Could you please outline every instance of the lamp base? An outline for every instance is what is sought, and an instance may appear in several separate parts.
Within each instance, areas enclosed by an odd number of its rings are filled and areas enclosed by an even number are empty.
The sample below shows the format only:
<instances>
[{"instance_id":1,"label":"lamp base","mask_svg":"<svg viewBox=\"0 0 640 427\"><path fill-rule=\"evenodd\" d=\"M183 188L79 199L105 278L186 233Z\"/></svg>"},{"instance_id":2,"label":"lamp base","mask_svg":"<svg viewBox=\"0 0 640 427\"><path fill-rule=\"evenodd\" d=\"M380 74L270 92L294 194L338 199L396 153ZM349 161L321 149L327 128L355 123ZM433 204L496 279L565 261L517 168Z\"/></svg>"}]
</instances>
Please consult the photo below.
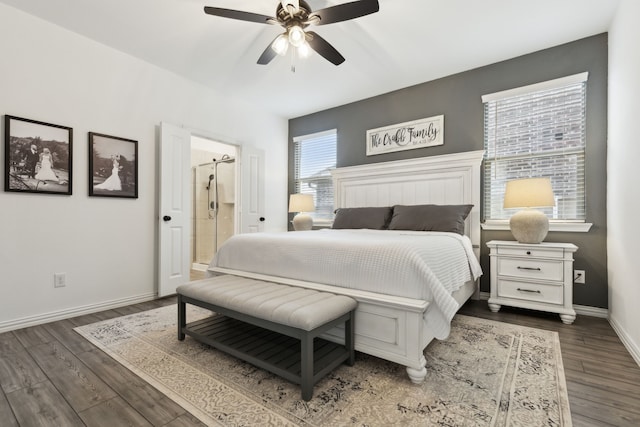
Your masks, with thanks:
<instances>
[{"instance_id":1,"label":"lamp base","mask_svg":"<svg viewBox=\"0 0 640 427\"><path fill-rule=\"evenodd\" d=\"M542 242L548 233L549 227L549 221L546 215L540 211L533 209L525 209L518 212L511 217L509 222L511 231L516 240L520 243L531 243L536 244Z\"/></svg>"},{"instance_id":2,"label":"lamp base","mask_svg":"<svg viewBox=\"0 0 640 427\"><path fill-rule=\"evenodd\" d=\"M293 217L292 223L295 231L302 231L311 230L313 226L313 220L311 216L307 214L303 213L299 213Z\"/></svg>"}]
</instances>

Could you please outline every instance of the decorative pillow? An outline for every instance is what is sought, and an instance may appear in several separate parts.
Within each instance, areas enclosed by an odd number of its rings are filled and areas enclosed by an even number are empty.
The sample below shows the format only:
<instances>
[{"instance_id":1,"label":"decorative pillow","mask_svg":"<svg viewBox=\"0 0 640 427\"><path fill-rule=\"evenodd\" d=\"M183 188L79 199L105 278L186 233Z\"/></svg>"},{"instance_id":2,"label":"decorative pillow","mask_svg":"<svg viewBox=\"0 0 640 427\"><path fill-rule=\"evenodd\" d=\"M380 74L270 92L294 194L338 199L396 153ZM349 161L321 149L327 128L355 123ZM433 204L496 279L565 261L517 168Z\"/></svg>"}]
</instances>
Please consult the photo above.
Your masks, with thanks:
<instances>
[{"instance_id":1,"label":"decorative pillow","mask_svg":"<svg viewBox=\"0 0 640 427\"><path fill-rule=\"evenodd\" d=\"M340 208L336 210L336 215L332 227L334 229L377 229L379 230L386 229L391 217L392 211L392 207L361 207L357 208Z\"/></svg>"},{"instance_id":2,"label":"decorative pillow","mask_svg":"<svg viewBox=\"0 0 640 427\"><path fill-rule=\"evenodd\" d=\"M464 235L464 221L473 207L473 205L414 205L410 206L396 205L393 208L393 214L388 229L393 230L437 231L446 232L452 232Z\"/></svg>"}]
</instances>

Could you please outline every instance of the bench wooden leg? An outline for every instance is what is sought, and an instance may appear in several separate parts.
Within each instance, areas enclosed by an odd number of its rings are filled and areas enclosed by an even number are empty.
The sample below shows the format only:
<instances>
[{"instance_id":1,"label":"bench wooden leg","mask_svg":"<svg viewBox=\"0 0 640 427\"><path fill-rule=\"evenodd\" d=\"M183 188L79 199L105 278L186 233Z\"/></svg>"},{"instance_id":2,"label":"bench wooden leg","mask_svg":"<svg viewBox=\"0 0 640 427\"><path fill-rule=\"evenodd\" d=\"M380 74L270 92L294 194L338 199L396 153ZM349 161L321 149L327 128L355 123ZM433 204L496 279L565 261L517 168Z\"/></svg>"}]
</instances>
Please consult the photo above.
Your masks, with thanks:
<instances>
[{"instance_id":1,"label":"bench wooden leg","mask_svg":"<svg viewBox=\"0 0 640 427\"><path fill-rule=\"evenodd\" d=\"M312 398L313 392L313 382L314 370L313 366L314 356L314 339L307 334L304 334L301 340L301 384L302 398L304 401L308 401Z\"/></svg>"},{"instance_id":2,"label":"bench wooden leg","mask_svg":"<svg viewBox=\"0 0 640 427\"><path fill-rule=\"evenodd\" d=\"M350 315L345 325L345 346L349 354L348 365L353 366L355 362L355 348L354 337L355 331L354 324L355 324L354 320L355 312L351 311Z\"/></svg>"},{"instance_id":3,"label":"bench wooden leg","mask_svg":"<svg viewBox=\"0 0 640 427\"><path fill-rule=\"evenodd\" d=\"M177 321L178 327L178 340L182 341L185 339L185 335L184 330L186 326L186 305L182 298L182 295L178 294L178 317Z\"/></svg>"}]
</instances>

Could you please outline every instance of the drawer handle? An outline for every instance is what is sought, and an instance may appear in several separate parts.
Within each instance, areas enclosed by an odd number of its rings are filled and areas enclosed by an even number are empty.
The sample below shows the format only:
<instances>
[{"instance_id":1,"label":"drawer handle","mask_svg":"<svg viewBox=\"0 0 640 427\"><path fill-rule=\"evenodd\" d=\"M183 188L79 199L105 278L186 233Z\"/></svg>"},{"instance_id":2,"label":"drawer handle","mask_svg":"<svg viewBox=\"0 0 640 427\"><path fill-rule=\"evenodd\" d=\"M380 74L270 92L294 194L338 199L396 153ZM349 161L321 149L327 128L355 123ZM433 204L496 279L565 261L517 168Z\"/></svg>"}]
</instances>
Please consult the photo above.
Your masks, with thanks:
<instances>
[{"instance_id":1,"label":"drawer handle","mask_svg":"<svg viewBox=\"0 0 640 427\"><path fill-rule=\"evenodd\" d=\"M542 292L539 290L531 290L527 289L517 288L517 290L521 292L536 293L540 294Z\"/></svg>"},{"instance_id":2,"label":"drawer handle","mask_svg":"<svg viewBox=\"0 0 640 427\"><path fill-rule=\"evenodd\" d=\"M524 267L518 266L517 269L522 270L541 271L541 268Z\"/></svg>"}]
</instances>

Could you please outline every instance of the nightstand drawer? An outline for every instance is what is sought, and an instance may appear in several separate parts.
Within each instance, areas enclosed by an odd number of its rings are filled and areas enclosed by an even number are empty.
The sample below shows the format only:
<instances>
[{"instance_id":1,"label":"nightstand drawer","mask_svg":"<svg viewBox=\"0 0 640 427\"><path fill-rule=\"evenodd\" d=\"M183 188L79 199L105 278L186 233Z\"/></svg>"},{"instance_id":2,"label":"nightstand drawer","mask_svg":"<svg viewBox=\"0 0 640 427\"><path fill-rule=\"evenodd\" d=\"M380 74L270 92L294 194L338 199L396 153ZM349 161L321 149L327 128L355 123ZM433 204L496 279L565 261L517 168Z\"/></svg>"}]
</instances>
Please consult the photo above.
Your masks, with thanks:
<instances>
[{"instance_id":1,"label":"nightstand drawer","mask_svg":"<svg viewBox=\"0 0 640 427\"><path fill-rule=\"evenodd\" d=\"M504 258L502 257L498 259L498 268L497 272L499 276L509 276L521 278L557 281L563 281L563 262L561 261L513 258Z\"/></svg>"},{"instance_id":2,"label":"nightstand drawer","mask_svg":"<svg viewBox=\"0 0 640 427\"><path fill-rule=\"evenodd\" d=\"M529 257L552 258L556 258L561 259L565 256L563 250L551 249L547 248L515 247L512 246L508 247L501 246L497 248L497 253L501 255L507 255Z\"/></svg>"},{"instance_id":3,"label":"nightstand drawer","mask_svg":"<svg viewBox=\"0 0 640 427\"><path fill-rule=\"evenodd\" d=\"M559 285L534 284L508 280L498 279L498 283L497 296L503 298L508 298L554 304L563 304L563 287Z\"/></svg>"}]
</instances>

